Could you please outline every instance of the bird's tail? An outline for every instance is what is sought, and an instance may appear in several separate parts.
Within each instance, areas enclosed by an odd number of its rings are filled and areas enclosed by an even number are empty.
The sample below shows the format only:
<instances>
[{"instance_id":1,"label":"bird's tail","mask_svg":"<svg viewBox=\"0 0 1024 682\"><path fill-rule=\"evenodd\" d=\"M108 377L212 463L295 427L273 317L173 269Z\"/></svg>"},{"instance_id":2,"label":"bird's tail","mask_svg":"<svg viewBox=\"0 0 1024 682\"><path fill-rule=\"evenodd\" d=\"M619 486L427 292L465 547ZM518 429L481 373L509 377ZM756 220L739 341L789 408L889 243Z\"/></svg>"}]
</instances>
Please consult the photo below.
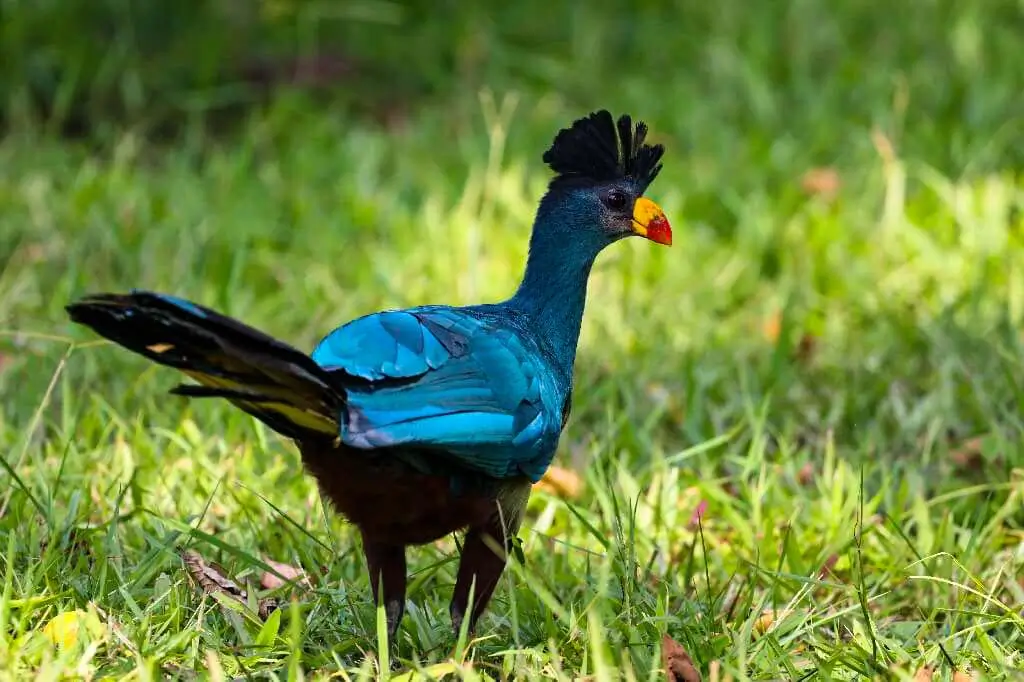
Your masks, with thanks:
<instances>
[{"instance_id":1,"label":"bird's tail","mask_svg":"<svg viewBox=\"0 0 1024 682\"><path fill-rule=\"evenodd\" d=\"M283 435L294 439L319 434L335 437L339 434L339 419L345 399L344 392L308 355L236 320L185 300L158 293L135 291L128 294L99 294L87 296L66 307L71 319L128 349L158 363L178 369L197 381L199 385L180 385L171 390L174 394L193 397L223 397Z\"/></svg>"}]
</instances>

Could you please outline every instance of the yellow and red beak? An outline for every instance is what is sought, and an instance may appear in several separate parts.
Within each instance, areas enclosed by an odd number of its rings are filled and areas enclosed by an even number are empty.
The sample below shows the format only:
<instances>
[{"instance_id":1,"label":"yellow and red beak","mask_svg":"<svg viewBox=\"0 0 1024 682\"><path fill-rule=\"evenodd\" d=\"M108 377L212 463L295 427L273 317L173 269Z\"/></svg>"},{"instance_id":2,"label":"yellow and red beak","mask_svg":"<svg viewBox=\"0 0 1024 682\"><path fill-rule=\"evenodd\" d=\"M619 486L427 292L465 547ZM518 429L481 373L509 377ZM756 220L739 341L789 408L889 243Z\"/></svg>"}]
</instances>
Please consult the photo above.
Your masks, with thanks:
<instances>
[{"instance_id":1,"label":"yellow and red beak","mask_svg":"<svg viewBox=\"0 0 1024 682\"><path fill-rule=\"evenodd\" d=\"M632 219L634 233L656 243L668 246L672 245L672 233L670 225L662 209L654 202L644 197L639 197L635 202Z\"/></svg>"}]
</instances>

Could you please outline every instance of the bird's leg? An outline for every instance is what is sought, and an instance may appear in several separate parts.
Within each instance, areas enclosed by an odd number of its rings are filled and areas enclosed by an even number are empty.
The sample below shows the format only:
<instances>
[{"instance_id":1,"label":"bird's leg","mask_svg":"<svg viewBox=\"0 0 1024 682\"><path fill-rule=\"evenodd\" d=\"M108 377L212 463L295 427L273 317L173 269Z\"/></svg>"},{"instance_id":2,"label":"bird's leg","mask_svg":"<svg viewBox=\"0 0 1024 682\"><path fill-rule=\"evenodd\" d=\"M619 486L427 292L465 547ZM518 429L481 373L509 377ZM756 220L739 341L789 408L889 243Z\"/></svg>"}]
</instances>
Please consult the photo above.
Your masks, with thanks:
<instances>
[{"instance_id":1,"label":"bird's leg","mask_svg":"<svg viewBox=\"0 0 1024 682\"><path fill-rule=\"evenodd\" d=\"M469 615L468 633L473 634L478 619L487 607L504 569L517 528L506 529L499 515L485 526L470 529L465 538L456 582L450 607L451 624L457 638L468 608L471 588L473 592L473 603Z\"/></svg>"},{"instance_id":2,"label":"bird's leg","mask_svg":"<svg viewBox=\"0 0 1024 682\"><path fill-rule=\"evenodd\" d=\"M387 621L389 642L393 646L404 611L406 588L406 559L404 547L373 542L363 535L363 544L374 601L378 606L383 602Z\"/></svg>"}]
</instances>

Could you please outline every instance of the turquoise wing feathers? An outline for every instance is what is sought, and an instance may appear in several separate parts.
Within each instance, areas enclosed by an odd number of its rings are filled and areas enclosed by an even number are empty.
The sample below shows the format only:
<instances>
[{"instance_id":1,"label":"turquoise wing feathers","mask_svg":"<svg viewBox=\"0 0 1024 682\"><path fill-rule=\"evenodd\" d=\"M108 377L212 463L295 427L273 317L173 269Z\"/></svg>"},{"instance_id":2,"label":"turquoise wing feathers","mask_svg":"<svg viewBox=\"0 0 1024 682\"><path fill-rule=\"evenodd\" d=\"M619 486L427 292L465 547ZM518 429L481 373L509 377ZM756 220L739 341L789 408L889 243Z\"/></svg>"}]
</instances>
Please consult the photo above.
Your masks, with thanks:
<instances>
[{"instance_id":1,"label":"turquoise wing feathers","mask_svg":"<svg viewBox=\"0 0 1024 682\"><path fill-rule=\"evenodd\" d=\"M316 364L338 376L346 388L347 399L340 437L347 446L368 450L400 446L437 451L471 469L498 478L522 475L538 481L551 461L562 425L562 412L568 390L544 361L537 345L496 315L468 309L426 307L378 313L354 320L326 336L311 354Z\"/></svg>"}]
</instances>

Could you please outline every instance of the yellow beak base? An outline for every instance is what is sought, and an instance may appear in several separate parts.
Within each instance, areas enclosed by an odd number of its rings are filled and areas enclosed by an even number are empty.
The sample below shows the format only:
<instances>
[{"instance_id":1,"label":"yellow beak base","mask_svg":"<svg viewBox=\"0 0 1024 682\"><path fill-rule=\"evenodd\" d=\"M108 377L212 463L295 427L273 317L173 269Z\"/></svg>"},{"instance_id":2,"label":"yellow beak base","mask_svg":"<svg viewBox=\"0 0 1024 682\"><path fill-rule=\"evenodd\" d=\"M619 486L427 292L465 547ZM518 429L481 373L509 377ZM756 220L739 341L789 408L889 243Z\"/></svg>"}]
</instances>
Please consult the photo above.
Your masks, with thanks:
<instances>
[{"instance_id":1,"label":"yellow beak base","mask_svg":"<svg viewBox=\"0 0 1024 682\"><path fill-rule=\"evenodd\" d=\"M632 217L634 233L656 243L668 246L672 245L672 234L671 227L663 210L654 202L644 197L639 197L635 203Z\"/></svg>"}]
</instances>

